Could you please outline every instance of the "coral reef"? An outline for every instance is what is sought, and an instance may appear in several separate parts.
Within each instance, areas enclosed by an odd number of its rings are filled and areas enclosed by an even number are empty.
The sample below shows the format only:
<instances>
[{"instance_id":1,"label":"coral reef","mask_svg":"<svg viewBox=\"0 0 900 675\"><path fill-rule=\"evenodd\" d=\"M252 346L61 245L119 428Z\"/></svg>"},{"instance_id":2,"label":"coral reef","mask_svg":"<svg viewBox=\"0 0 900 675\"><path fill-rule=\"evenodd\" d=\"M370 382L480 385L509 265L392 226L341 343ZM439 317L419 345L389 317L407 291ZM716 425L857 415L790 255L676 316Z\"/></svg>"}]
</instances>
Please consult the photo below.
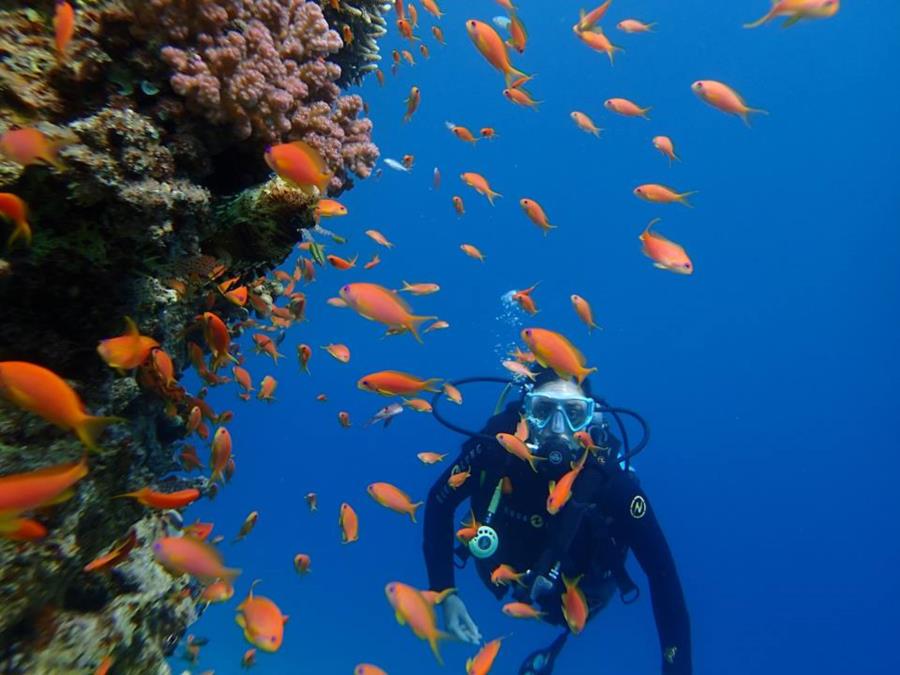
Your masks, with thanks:
<instances>
[{"instance_id":1,"label":"coral reef","mask_svg":"<svg viewBox=\"0 0 900 675\"><path fill-rule=\"evenodd\" d=\"M329 6L324 16L317 4L303 1L86 0L78 4L75 35L64 57L55 53L52 27L53 1L0 3L0 135L15 125L33 127L60 144L61 169L41 165L23 166L0 156L0 190L13 192L28 203L33 245L0 253L0 299L5 311L0 327L0 360L26 360L48 367L71 383L92 413L125 417L128 423L111 427L102 437L103 452L89 456L90 474L78 484L74 498L36 515L50 532L44 540L26 543L0 540L0 672L91 673L105 656L114 654L117 672L159 673L195 614L195 586L165 573L150 559L146 544L172 529L169 517L112 496L149 484L168 490L194 486L211 495L215 488L204 478L185 476L175 458L182 448L188 407L200 402L178 386L161 386L145 373L121 375L106 366L95 351L99 340L120 334L128 315L172 357L177 378L189 364L187 342L197 315L211 307L231 325L248 322L248 310L224 300L216 285L226 277L248 286L287 257L303 230L314 226L310 199L271 175L261 157L266 142L302 138L319 147L336 176L331 190L348 189L351 175L367 176L377 155L360 96L341 94L339 86L358 79L374 61L374 39L384 22L377 2L342 2L338 13ZM0 477L78 458L84 450L73 437L0 400ZM84 566L132 528L140 543L125 562L108 572L84 572ZM292 311L302 312L303 295L281 286L258 282L256 296L268 312L274 296L290 297ZM335 30L349 22L358 39L345 46ZM215 90L220 98L218 110L205 97ZM157 20L149 26L141 8L152 10ZM227 59L237 59L230 74L220 69Z\"/></svg>"}]
</instances>

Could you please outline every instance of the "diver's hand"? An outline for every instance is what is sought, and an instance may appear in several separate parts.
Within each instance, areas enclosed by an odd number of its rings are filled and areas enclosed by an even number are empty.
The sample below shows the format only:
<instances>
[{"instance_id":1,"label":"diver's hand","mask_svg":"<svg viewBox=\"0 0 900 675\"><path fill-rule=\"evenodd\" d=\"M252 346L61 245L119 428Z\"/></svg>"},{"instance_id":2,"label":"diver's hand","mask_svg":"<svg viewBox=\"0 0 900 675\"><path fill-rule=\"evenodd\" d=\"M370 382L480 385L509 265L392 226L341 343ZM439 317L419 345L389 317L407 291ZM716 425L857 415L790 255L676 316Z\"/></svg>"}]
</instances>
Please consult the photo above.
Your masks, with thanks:
<instances>
[{"instance_id":1,"label":"diver's hand","mask_svg":"<svg viewBox=\"0 0 900 675\"><path fill-rule=\"evenodd\" d=\"M442 603L446 631L461 641L477 645L481 643L482 637L478 628L470 616L463 601L455 594L451 594Z\"/></svg>"}]
</instances>

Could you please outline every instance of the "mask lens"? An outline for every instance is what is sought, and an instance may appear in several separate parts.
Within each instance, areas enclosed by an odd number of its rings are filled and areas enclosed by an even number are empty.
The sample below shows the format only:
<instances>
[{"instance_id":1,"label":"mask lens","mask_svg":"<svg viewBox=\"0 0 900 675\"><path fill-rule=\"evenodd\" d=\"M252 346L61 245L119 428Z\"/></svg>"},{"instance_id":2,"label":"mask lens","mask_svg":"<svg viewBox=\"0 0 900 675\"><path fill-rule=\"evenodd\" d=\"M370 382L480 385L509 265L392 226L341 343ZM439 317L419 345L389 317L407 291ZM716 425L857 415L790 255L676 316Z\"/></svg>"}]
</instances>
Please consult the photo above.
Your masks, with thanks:
<instances>
[{"instance_id":1,"label":"mask lens","mask_svg":"<svg viewBox=\"0 0 900 675\"><path fill-rule=\"evenodd\" d=\"M541 424L545 424L549 421L556 410L557 406L556 401L548 398L534 396L531 401L531 416Z\"/></svg>"},{"instance_id":2,"label":"mask lens","mask_svg":"<svg viewBox=\"0 0 900 675\"><path fill-rule=\"evenodd\" d=\"M590 411L588 402L584 400L570 400L563 403L563 409L573 429L578 430L586 425L589 420Z\"/></svg>"}]
</instances>

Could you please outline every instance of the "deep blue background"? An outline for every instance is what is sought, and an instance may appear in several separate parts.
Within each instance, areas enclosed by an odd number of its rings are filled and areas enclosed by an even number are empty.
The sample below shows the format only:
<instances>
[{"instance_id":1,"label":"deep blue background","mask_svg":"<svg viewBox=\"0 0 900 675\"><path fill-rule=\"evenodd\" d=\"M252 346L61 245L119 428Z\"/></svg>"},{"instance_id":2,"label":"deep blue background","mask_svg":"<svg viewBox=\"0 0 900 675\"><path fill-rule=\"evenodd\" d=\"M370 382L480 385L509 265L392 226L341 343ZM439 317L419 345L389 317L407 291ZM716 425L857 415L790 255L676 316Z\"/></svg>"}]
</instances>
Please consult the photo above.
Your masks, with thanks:
<instances>
[{"instance_id":1,"label":"deep blue background","mask_svg":"<svg viewBox=\"0 0 900 675\"><path fill-rule=\"evenodd\" d=\"M503 375L498 356L517 336L521 320L503 310L501 294L537 282L538 316L525 322L567 333L599 369L594 386L615 403L639 409L653 425L653 443L636 465L676 557L691 612L696 673L900 673L896 640L900 539L897 535L898 276L898 137L900 62L896 57L900 3L846 3L836 18L784 30L771 26L750 32L740 26L765 12L768 2L615 2L604 23L612 40L626 48L614 64L583 46L570 32L581 2L519 2L531 41L518 66L537 75L531 91L544 102L538 112L513 107L500 94L502 78L485 63L464 33L465 18L489 19L502 11L494 2L443 2L446 49L430 38L431 19L418 7L431 61L405 66L380 89L372 77L363 89L384 157L416 156L416 169L363 182L343 197L351 215L325 223L351 239L327 251L367 260L377 249L384 262L372 272L324 270L308 289L310 321L288 332L279 366L242 345L255 380L270 372L280 380L276 404L241 403L231 385L211 394L216 408L233 408L237 476L214 502L199 504L187 514L212 520L230 540L249 511L261 511L258 527L242 544L223 546L228 563L244 568L233 602L211 608L191 632L210 637L198 669L235 674L245 646L233 612L252 579L291 616L281 653L258 656L260 673L349 673L359 661L374 661L393 675L441 672L425 645L395 623L382 589L392 579L425 586L420 526L373 503L364 491L369 482L385 479L422 499L441 467L423 467L414 456L423 449L455 453L461 440L426 416L405 412L387 432L361 423L387 400L354 389L359 376L385 367L452 379L477 374ZM660 655L646 587L641 603L627 608L616 602L583 635L570 641L557 673L658 673ZM413 300L414 309L449 320L452 329L426 335L424 347L408 336L380 339L381 327L324 303L344 282L368 280L399 288L401 279L441 283L440 294ZM556 635L546 627L508 620L468 569L457 582L485 638L507 635L494 673L514 673L525 653ZM637 234L656 215L664 218L658 230L686 246L698 271L690 278L656 270L641 254ZM754 117L752 130L696 100L689 86L696 79L724 80L772 115ZM646 181L699 191L692 209L641 203L630 191ZM455 419L475 427L490 413L497 390L468 388ZM445 119L471 127L495 126L500 138L470 148L444 129ZM342 547L337 526L338 504L347 499L361 518L361 541ZM601 103L618 95L652 106L651 121L613 117ZM538 200L558 227L546 238L527 220L516 202L524 195ZM480 171L503 196L494 208L457 180L461 171ZM572 292L588 297L604 330L589 337L568 303ZM671 168L649 142L655 134L670 134L683 161ZM580 132L567 116L574 108L589 113L605 131L599 140ZM656 34L627 36L613 27L628 16L659 23ZM472 648L447 642L445 672L461 672ZM422 104L411 123L403 126L404 100L412 84L422 87ZM310 376L299 374L293 350L300 341L315 347ZM353 360L344 366L318 348L331 341L349 344ZM392 251L379 250L362 232L374 226L397 243ZM297 551L311 553L313 574L298 579L291 558ZM462 242L477 244L488 257L483 265L458 250ZM321 511L309 515L301 497L317 490ZM462 194L468 213L457 219L449 199ZM355 426L344 431L335 416L349 410ZM431 189L433 166L444 174L441 190ZM385 57L400 41L393 33L383 46Z\"/></svg>"}]
</instances>

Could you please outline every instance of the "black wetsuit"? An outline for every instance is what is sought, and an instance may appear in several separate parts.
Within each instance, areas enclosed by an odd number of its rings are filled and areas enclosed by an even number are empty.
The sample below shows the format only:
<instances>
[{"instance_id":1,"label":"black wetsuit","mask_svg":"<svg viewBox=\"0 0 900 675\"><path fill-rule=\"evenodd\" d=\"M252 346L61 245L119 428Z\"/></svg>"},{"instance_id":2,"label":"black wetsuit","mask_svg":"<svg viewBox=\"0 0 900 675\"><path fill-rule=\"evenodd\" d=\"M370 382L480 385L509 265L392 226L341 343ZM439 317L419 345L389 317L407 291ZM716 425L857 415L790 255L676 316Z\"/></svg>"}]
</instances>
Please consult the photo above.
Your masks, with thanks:
<instances>
[{"instance_id":1,"label":"black wetsuit","mask_svg":"<svg viewBox=\"0 0 900 675\"><path fill-rule=\"evenodd\" d=\"M491 585L490 572L503 562L518 571L533 570L543 575L541 567L556 558L561 564L561 573L570 579L584 574L579 586L584 591L593 617L605 605L617 585L623 593L628 582L623 563L629 549L633 552L648 580L662 652L662 673L684 675L692 673L689 617L672 555L650 504L633 472L622 470L616 462L591 457L574 484L571 501L554 517L547 513L548 477L535 473L526 462L512 456L497 443L475 437L464 444L460 456L446 470L431 489L426 506L423 547L431 590L440 591L454 586L455 533L459 524L454 518L457 507L469 497L478 522L483 522L493 491L502 477L509 477L513 491L503 495L492 524L501 540L497 553L485 560L475 560L480 577L499 599L510 589ZM518 413L512 406L489 421L484 432L492 437L498 431L513 432ZM540 608L547 612L546 621L563 625L559 588L544 597ZM448 486L448 478L458 471L471 471L470 477L456 490ZM565 552L559 553L559 541L566 541ZM567 528L572 532L566 535L560 533Z\"/></svg>"}]
</instances>

